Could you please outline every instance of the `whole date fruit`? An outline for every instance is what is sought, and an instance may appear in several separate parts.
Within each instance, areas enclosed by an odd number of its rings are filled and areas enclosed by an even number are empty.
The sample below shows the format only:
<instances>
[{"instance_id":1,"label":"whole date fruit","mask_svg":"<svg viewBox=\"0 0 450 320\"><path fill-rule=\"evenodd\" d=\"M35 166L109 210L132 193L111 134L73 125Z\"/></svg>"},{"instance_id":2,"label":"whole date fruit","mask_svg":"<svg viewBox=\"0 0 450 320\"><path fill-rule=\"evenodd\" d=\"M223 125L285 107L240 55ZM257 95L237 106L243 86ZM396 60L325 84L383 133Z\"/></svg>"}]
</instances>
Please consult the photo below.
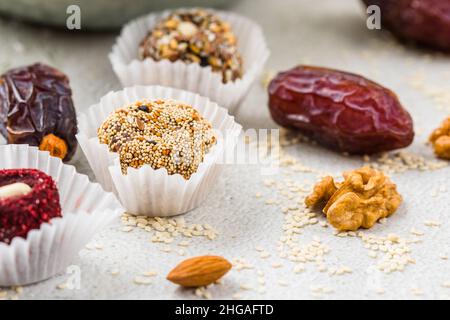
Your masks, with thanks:
<instances>
[{"instance_id":1,"label":"whole date fruit","mask_svg":"<svg viewBox=\"0 0 450 320\"><path fill-rule=\"evenodd\" d=\"M329 148L352 154L370 154L402 148L411 144L414 137L413 123L410 115L401 105L396 95L391 91L373 82L355 74L329 69L307 66L299 66L286 72L281 73L269 84L269 103L271 115L275 121L282 126L296 129L306 136Z\"/></svg>"},{"instance_id":2,"label":"whole date fruit","mask_svg":"<svg viewBox=\"0 0 450 320\"><path fill-rule=\"evenodd\" d=\"M71 96L72 92L69 85L69 81L66 75L59 71L46 65L38 63L33 65L10 70L0 77L0 134L11 144L28 144L32 146L38 146L40 150L49 151L52 156L58 157L66 161L70 160L76 151L77 141L75 136L77 132L77 119Z\"/></svg>"},{"instance_id":3,"label":"whole date fruit","mask_svg":"<svg viewBox=\"0 0 450 320\"><path fill-rule=\"evenodd\" d=\"M444 51L450 51L450 0L362 0L367 5L377 5L381 10L381 17L382 27L390 30L393 34L402 39L412 41L433 48Z\"/></svg>"}]
</instances>

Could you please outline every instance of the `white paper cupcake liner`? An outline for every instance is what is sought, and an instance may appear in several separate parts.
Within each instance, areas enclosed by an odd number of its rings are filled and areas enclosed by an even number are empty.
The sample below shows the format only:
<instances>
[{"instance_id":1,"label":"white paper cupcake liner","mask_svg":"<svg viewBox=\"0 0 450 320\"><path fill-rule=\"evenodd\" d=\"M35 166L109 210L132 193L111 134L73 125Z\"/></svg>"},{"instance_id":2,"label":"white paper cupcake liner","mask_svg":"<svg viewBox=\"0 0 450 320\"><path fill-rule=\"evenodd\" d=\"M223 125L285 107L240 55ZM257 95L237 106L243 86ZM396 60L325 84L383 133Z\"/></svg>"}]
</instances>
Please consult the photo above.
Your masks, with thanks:
<instances>
[{"instance_id":1,"label":"white paper cupcake liner","mask_svg":"<svg viewBox=\"0 0 450 320\"><path fill-rule=\"evenodd\" d=\"M0 242L0 286L12 286L32 284L49 278L64 270L71 264L78 253L92 238L94 234L118 217L123 211L120 204L113 194L105 192L99 184L91 183L87 176L77 173L74 167L63 164L60 159L49 156L48 152L43 152L34 147L30 147L26 145L8 145L0 147L0 169L27 168L33 168L38 169L52 176L56 183L59 191L63 217L53 219L48 223L42 224L40 228L29 232L26 239L15 237L9 245Z\"/></svg>"},{"instance_id":2,"label":"white paper cupcake liner","mask_svg":"<svg viewBox=\"0 0 450 320\"><path fill-rule=\"evenodd\" d=\"M100 103L89 108L86 113L81 115L79 119L79 132L77 136L79 143L87 158L98 180L106 190L114 191L129 213L138 215L166 217L182 214L192 210L200 205L216 182L222 168L220 164L227 153L234 151L235 145L242 128L227 111L208 99L199 95L185 91L159 86L136 86L117 92L111 92L101 99ZM143 99L173 99L192 105L211 123L215 131L219 134L218 142L208 153L196 172L187 181L181 175L168 175L166 168L155 170L148 165L142 167L138 169L128 168L128 175L123 175L121 171L118 154L110 152L107 146L99 142L97 135L97 130L110 114L119 108Z\"/></svg>"},{"instance_id":3,"label":"white paper cupcake liner","mask_svg":"<svg viewBox=\"0 0 450 320\"><path fill-rule=\"evenodd\" d=\"M231 24L233 30L238 40L238 44L244 65L244 74L242 78L226 84L222 84L222 74L213 72L210 67L202 67L197 64L189 64L179 61L173 63L168 60L156 61L149 59L142 61L138 59L138 48L142 40L155 25L159 21L170 13L170 11L151 14L132 21L124 27L109 56L114 70L124 87L136 85L161 85L191 91L207 97L233 112L249 91L256 78L260 76L267 61L270 53L261 27L249 19L230 12L217 11L211 10Z\"/></svg>"}]
</instances>

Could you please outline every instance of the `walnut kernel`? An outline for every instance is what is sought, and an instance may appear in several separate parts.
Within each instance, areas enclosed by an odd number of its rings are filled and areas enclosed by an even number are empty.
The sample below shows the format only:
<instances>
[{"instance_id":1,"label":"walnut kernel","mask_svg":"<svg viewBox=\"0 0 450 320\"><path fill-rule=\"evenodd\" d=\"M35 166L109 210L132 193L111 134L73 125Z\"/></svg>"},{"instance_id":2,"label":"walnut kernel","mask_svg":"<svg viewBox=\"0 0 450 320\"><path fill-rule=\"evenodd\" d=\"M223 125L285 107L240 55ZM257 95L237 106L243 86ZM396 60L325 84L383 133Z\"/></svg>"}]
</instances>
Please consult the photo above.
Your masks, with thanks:
<instances>
[{"instance_id":1,"label":"walnut kernel","mask_svg":"<svg viewBox=\"0 0 450 320\"><path fill-rule=\"evenodd\" d=\"M308 207L313 207L326 203L323 211L326 215L329 222L337 229L341 231L354 231L362 227L367 229L372 227L378 220L385 218L393 214L398 208L402 201L402 196L396 191L396 186L383 172L366 167L343 174L345 179L343 183L336 183L332 177L326 177L316 185L312 194L306 198L305 203Z\"/></svg>"}]
</instances>

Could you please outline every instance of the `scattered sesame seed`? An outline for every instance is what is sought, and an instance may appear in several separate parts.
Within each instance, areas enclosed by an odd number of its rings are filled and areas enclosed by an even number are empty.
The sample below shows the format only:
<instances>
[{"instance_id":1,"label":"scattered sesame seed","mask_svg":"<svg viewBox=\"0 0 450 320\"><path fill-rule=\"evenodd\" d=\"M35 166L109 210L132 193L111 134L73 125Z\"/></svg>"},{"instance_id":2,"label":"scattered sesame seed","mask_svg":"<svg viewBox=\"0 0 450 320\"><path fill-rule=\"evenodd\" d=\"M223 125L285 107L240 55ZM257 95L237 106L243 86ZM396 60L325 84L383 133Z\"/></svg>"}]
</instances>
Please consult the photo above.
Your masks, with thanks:
<instances>
[{"instance_id":1,"label":"scattered sesame seed","mask_svg":"<svg viewBox=\"0 0 450 320\"><path fill-rule=\"evenodd\" d=\"M271 255L269 252L268 252L263 252L260 254L260 258L262 259L266 259L272 256Z\"/></svg>"},{"instance_id":2,"label":"scattered sesame seed","mask_svg":"<svg viewBox=\"0 0 450 320\"><path fill-rule=\"evenodd\" d=\"M239 271L252 269L255 267L246 261L247 260L236 258L232 260L233 269L239 272Z\"/></svg>"},{"instance_id":3,"label":"scattered sesame seed","mask_svg":"<svg viewBox=\"0 0 450 320\"><path fill-rule=\"evenodd\" d=\"M336 236L340 237L344 238L342 237L347 237L348 236L348 232L338 232L337 231Z\"/></svg>"},{"instance_id":4,"label":"scattered sesame seed","mask_svg":"<svg viewBox=\"0 0 450 320\"><path fill-rule=\"evenodd\" d=\"M110 272L110 273L112 276L116 276L120 274L120 270L118 269L112 269Z\"/></svg>"},{"instance_id":5,"label":"scattered sesame seed","mask_svg":"<svg viewBox=\"0 0 450 320\"><path fill-rule=\"evenodd\" d=\"M241 290L245 290L247 291L252 290L252 287L248 284L241 284L240 287Z\"/></svg>"},{"instance_id":6,"label":"scattered sesame seed","mask_svg":"<svg viewBox=\"0 0 450 320\"><path fill-rule=\"evenodd\" d=\"M158 273L156 271L152 270L144 272L141 274L145 277L154 277L158 275Z\"/></svg>"},{"instance_id":7,"label":"scattered sesame seed","mask_svg":"<svg viewBox=\"0 0 450 320\"><path fill-rule=\"evenodd\" d=\"M399 241L399 237L397 235L393 234L389 234L388 236L388 240L394 243L398 243Z\"/></svg>"},{"instance_id":8,"label":"scattered sesame seed","mask_svg":"<svg viewBox=\"0 0 450 320\"><path fill-rule=\"evenodd\" d=\"M378 294L381 295L385 294L385 290L382 288L378 288L374 291Z\"/></svg>"},{"instance_id":9,"label":"scattered sesame seed","mask_svg":"<svg viewBox=\"0 0 450 320\"><path fill-rule=\"evenodd\" d=\"M187 241L182 241L177 245L183 247L187 247L191 244Z\"/></svg>"},{"instance_id":10,"label":"scattered sesame seed","mask_svg":"<svg viewBox=\"0 0 450 320\"><path fill-rule=\"evenodd\" d=\"M422 290L418 288L412 288L411 291L412 294L416 296L422 296L424 294Z\"/></svg>"},{"instance_id":11,"label":"scattered sesame seed","mask_svg":"<svg viewBox=\"0 0 450 320\"><path fill-rule=\"evenodd\" d=\"M284 266L280 263L276 263L276 262L272 264L272 268L277 269L281 268Z\"/></svg>"},{"instance_id":12,"label":"scattered sesame seed","mask_svg":"<svg viewBox=\"0 0 450 320\"><path fill-rule=\"evenodd\" d=\"M166 246L162 248L161 251L168 253L169 253L173 250L171 249L173 248Z\"/></svg>"},{"instance_id":13,"label":"scattered sesame seed","mask_svg":"<svg viewBox=\"0 0 450 320\"><path fill-rule=\"evenodd\" d=\"M278 281L278 284L283 287L288 287L289 285L289 283L283 280L279 280L281 281Z\"/></svg>"},{"instance_id":14,"label":"scattered sesame seed","mask_svg":"<svg viewBox=\"0 0 450 320\"><path fill-rule=\"evenodd\" d=\"M328 227L328 223L324 221L321 221L320 224L321 227L326 228Z\"/></svg>"},{"instance_id":15,"label":"scattered sesame seed","mask_svg":"<svg viewBox=\"0 0 450 320\"><path fill-rule=\"evenodd\" d=\"M430 227L440 227L441 225L442 224L438 221L432 220L425 220L424 223L425 226Z\"/></svg>"},{"instance_id":16,"label":"scattered sesame seed","mask_svg":"<svg viewBox=\"0 0 450 320\"><path fill-rule=\"evenodd\" d=\"M236 293L231 297L235 300L241 300L242 298L242 294L240 293Z\"/></svg>"},{"instance_id":17,"label":"scattered sesame seed","mask_svg":"<svg viewBox=\"0 0 450 320\"><path fill-rule=\"evenodd\" d=\"M420 231L415 229L416 228L412 228L411 230L410 228L410 233L417 236L423 236L424 234L424 233Z\"/></svg>"},{"instance_id":18,"label":"scattered sesame seed","mask_svg":"<svg viewBox=\"0 0 450 320\"><path fill-rule=\"evenodd\" d=\"M148 285L152 284L152 280L147 277L135 277L134 279L134 283L138 285Z\"/></svg>"},{"instance_id":19,"label":"scattered sesame seed","mask_svg":"<svg viewBox=\"0 0 450 320\"><path fill-rule=\"evenodd\" d=\"M63 290L67 288L67 283L61 283L57 285L56 288L60 290Z\"/></svg>"}]
</instances>

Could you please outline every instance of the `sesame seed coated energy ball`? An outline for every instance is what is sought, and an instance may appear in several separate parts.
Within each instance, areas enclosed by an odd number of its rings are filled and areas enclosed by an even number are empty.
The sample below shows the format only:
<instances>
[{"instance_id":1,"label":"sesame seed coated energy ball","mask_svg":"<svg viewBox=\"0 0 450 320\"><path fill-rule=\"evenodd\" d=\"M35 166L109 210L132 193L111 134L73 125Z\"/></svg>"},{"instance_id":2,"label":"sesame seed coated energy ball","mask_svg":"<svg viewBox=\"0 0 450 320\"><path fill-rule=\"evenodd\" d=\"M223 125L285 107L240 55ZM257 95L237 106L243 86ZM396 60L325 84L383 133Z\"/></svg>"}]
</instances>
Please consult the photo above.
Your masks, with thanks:
<instances>
[{"instance_id":1,"label":"sesame seed coated energy ball","mask_svg":"<svg viewBox=\"0 0 450 320\"><path fill-rule=\"evenodd\" d=\"M149 165L154 169L166 168L169 175L180 174L187 180L195 173L209 151L217 142L211 124L198 113L193 107L178 101L161 99L156 101L142 100L119 109L110 115L98 130L98 135L100 143L108 145L110 151L119 153L122 173L126 175L128 167L139 168L145 165Z\"/></svg>"},{"instance_id":2,"label":"sesame seed coated energy ball","mask_svg":"<svg viewBox=\"0 0 450 320\"><path fill-rule=\"evenodd\" d=\"M237 40L229 24L213 13L199 9L184 10L175 11L156 25L142 41L139 50L139 56L141 60L148 58L154 59L156 61L167 59L174 62L179 60L189 64L194 63L200 64L203 67L211 66L213 72L221 73L223 78L224 83L232 82L242 77L243 70L242 63L242 59L238 51L237 44Z\"/></svg>"}]
</instances>

